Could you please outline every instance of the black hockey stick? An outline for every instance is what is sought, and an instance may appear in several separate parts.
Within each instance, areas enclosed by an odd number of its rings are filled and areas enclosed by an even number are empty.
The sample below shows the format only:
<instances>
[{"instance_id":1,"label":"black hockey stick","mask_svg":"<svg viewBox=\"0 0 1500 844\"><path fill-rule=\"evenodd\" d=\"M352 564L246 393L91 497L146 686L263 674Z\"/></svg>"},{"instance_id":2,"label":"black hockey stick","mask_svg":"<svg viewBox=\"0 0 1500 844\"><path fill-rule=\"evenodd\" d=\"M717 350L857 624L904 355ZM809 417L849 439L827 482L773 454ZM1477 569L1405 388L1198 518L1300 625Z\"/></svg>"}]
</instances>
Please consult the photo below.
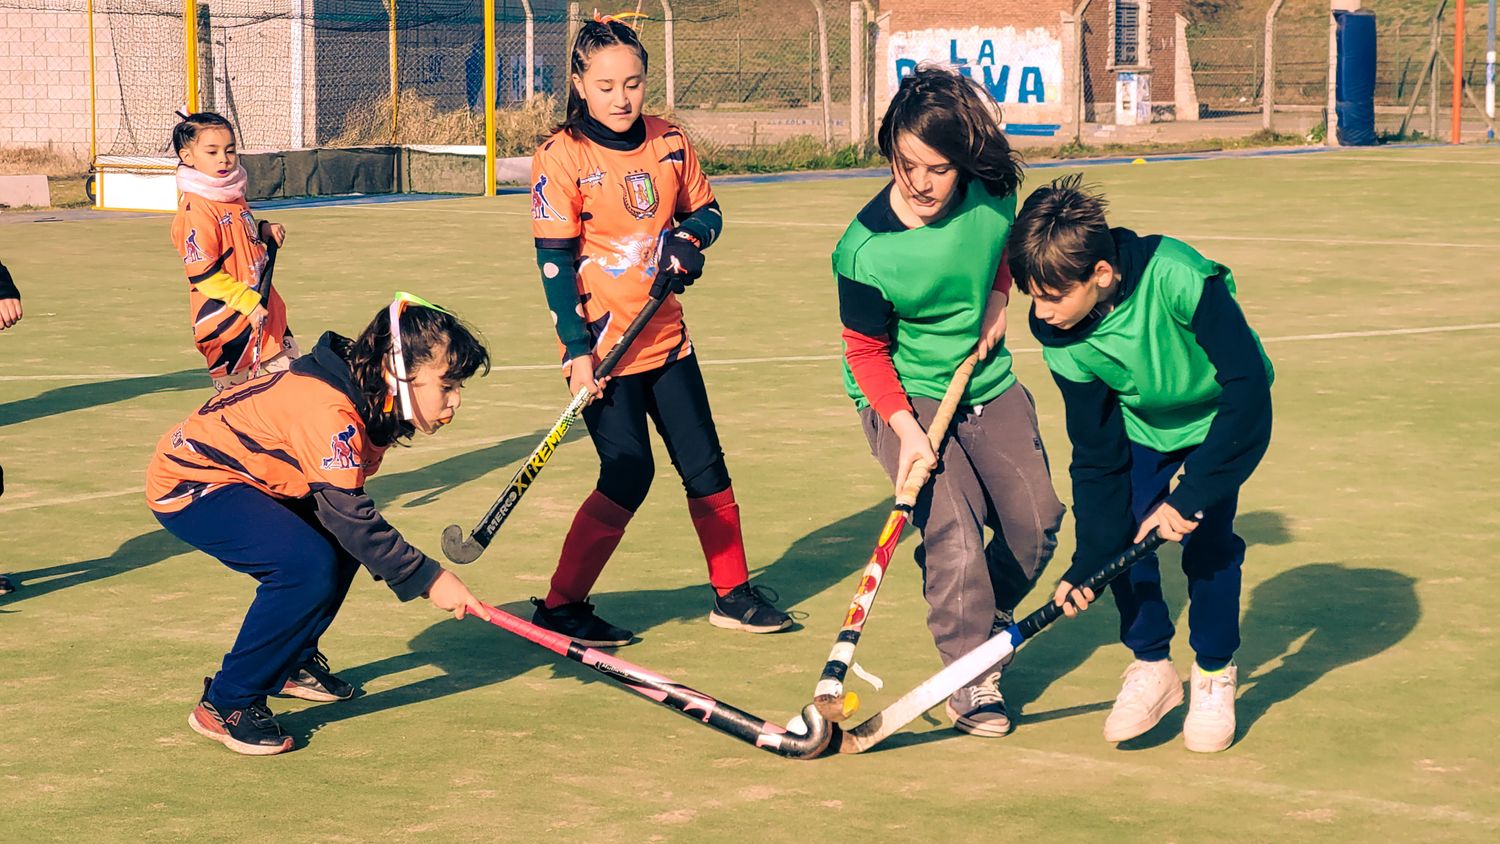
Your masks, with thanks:
<instances>
[{"instance_id":1,"label":"black hockey stick","mask_svg":"<svg viewBox=\"0 0 1500 844\"><path fill-rule=\"evenodd\" d=\"M944 700L1064 615L1063 609L1050 600L1044 606L1004 630L947 666L875 715L853 728L843 732L838 744L839 753L858 753L869 749ZM1110 582L1163 543L1159 535L1155 531L1076 587L1090 589L1098 597Z\"/></svg>"},{"instance_id":2,"label":"black hockey stick","mask_svg":"<svg viewBox=\"0 0 1500 844\"><path fill-rule=\"evenodd\" d=\"M811 759L827 750L835 728L824 719L812 704L806 706L800 715L801 733L764 720L698 691L627 662L611 654L581 645L569 638L536 626L502 610L486 605L491 623L606 676L634 691L723 733L766 751L790 758Z\"/></svg>"},{"instance_id":3,"label":"black hockey stick","mask_svg":"<svg viewBox=\"0 0 1500 844\"><path fill-rule=\"evenodd\" d=\"M544 438L516 472L507 486L477 525L466 538L460 525L452 524L443 531L441 544L445 556L454 563L467 564L477 560L488 546L511 512L547 463L592 396L586 388L575 395ZM607 377L665 300L652 298L645 305L594 371L595 381Z\"/></svg>"}]
</instances>

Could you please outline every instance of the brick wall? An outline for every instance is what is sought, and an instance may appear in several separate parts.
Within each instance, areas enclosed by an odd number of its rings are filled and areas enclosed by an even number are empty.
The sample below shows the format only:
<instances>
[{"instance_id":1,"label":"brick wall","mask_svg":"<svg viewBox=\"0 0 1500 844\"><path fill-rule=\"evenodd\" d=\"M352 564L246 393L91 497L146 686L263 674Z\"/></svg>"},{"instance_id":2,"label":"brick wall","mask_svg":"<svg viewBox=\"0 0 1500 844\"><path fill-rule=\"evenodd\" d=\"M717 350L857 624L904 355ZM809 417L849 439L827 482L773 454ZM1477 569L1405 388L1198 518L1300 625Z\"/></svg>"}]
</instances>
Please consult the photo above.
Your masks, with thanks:
<instances>
[{"instance_id":1,"label":"brick wall","mask_svg":"<svg viewBox=\"0 0 1500 844\"><path fill-rule=\"evenodd\" d=\"M0 8L0 146L28 146L52 144L61 150L86 156L89 147L88 64L86 15L81 11L29 11Z\"/></svg>"}]
</instances>

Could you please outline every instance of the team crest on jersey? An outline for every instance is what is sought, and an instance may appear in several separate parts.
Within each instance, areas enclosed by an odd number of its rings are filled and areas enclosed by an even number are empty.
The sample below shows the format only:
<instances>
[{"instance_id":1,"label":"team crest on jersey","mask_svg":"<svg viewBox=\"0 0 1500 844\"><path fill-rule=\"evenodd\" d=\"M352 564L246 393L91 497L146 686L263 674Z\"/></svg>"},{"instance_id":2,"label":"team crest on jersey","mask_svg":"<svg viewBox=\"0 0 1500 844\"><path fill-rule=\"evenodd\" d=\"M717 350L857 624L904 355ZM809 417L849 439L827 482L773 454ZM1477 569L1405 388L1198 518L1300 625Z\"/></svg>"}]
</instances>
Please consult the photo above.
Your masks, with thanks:
<instances>
[{"instance_id":1,"label":"team crest on jersey","mask_svg":"<svg viewBox=\"0 0 1500 844\"><path fill-rule=\"evenodd\" d=\"M566 222L568 218L555 209L545 195L545 190L549 180L545 174L540 174L531 191L533 221L551 220Z\"/></svg>"},{"instance_id":2,"label":"team crest on jersey","mask_svg":"<svg viewBox=\"0 0 1500 844\"><path fill-rule=\"evenodd\" d=\"M601 185L604 179L605 175L604 171L596 167L592 172L578 180L578 185L580 188L587 187L595 187Z\"/></svg>"},{"instance_id":3,"label":"team crest on jersey","mask_svg":"<svg viewBox=\"0 0 1500 844\"><path fill-rule=\"evenodd\" d=\"M201 262L208 259L197 243L197 238L196 229L191 229L184 243L184 263L189 264Z\"/></svg>"},{"instance_id":4,"label":"team crest on jersey","mask_svg":"<svg viewBox=\"0 0 1500 844\"><path fill-rule=\"evenodd\" d=\"M180 426L173 431L171 438L171 444L173 449L182 448L184 441L184 437L182 427Z\"/></svg>"},{"instance_id":5,"label":"team crest on jersey","mask_svg":"<svg viewBox=\"0 0 1500 844\"><path fill-rule=\"evenodd\" d=\"M321 459L321 467L325 470L342 470L355 469L361 466L358 454L351 443L356 433L355 427L351 423L344 430L334 434L330 441L332 451L331 456Z\"/></svg>"},{"instance_id":6,"label":"team crest on jersey","mask_svg":"<svg viewBox=\"0 0 1500 844\"><path fill-rule=\"evenodd\" d=\"M654 182L649 172L637 171L626 175L624 179L624 203L627 210L638 219L645 219L654 215L658 208L659 198Z\"/></svg>"},{"instance_id":7,"label":"team crest on jersey","mask_svg":"<svg viewBox=\"0 0 1500 844\"><path fill-rule=\"evenodd\" d=\"M249 210L240 211L240 218L245 227L247 237L253 242L258 243L260 242L258 226L252 214Z\"/></svg>"}]
</instances>

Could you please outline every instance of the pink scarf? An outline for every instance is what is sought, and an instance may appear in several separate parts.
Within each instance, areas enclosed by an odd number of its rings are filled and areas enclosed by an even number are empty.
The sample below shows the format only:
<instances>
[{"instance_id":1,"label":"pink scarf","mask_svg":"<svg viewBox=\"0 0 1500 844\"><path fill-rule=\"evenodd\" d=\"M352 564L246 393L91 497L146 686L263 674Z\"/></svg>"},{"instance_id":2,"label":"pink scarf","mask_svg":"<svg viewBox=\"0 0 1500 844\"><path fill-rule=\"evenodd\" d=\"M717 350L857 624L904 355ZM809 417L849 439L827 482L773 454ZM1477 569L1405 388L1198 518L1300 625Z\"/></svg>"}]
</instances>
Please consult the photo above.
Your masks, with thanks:
<instances>
[{"instance_id":1,"label":"pink scarf","mask_svg":"<svg viewBox=\"0 0 1500 844\"><path fill-rule=\"evenodd\" d=\"M177 189L183 193L192 193L216 202L243 202L247 185L247 174L243 167L238 164L231 174L222 178L215 178L194 169L184 164L177 166L176 177Z\"/></svg>"}]
</instances>

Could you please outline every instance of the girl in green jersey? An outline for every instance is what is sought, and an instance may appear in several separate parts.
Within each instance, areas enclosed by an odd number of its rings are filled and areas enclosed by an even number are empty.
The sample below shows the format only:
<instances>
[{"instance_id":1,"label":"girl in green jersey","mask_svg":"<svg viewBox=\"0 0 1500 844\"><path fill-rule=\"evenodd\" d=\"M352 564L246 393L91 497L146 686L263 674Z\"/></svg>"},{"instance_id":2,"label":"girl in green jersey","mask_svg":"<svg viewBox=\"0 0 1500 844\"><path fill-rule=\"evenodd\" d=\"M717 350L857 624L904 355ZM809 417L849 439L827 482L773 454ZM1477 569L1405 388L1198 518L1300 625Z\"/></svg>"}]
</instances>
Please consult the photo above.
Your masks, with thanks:
<instances>
[{"instance_id":1,"label":"girl in green jersey","mask_svg":"<svg viewBox=\"0 0 1500 844\"><path fill-rule=\"evenodd\" d=\"M1030 394L1017 382L1004 341L1011 277L1002 253L1016 211L1022 164L1002 133L994 103L970 81L945 69L924 67L903 80L885 115L878 137L880 151L891 163L892 179L849 225L834 254L845 349L844 383L858 410L873 454L900 488L915 464L936 470L910 519L923 534L916 558L923 571L929 628L945 665L987 640L997 625L1004 626L1051 558L1064 509L1054 493ZM974 735L1004 736L1012 726L999 689L1000 665L950 697L947 710L957 729ZM981 354L938 460L925 431L956 368L977 346Z\"/></svg>"}]
</instances>

